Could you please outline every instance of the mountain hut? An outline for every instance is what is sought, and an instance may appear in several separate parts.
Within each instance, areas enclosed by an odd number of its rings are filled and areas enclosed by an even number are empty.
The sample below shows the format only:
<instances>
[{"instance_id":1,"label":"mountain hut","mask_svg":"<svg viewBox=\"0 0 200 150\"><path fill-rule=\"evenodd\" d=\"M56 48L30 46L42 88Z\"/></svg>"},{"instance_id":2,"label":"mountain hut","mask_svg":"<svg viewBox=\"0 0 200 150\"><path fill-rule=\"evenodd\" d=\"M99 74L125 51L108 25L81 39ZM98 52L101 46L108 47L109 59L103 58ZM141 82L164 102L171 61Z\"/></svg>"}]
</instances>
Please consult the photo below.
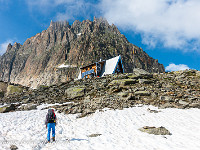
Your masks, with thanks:
<instances>
[{"instance_id":1,"label":"mountain hut","mask_svg":"<svg viewBox=\"0 0 200 150\"><path fill-rule=\"evenodd\" d=\"M107 74L124 73L124 70L121 57L119 54L119 56L106 60L101 61L101 60L98 62L93 63L86 66L80 68L80 72L78 78L79 79L88 78L95 77L93 76L101 77L107 75Z\"/></svg>"}]
</instances>

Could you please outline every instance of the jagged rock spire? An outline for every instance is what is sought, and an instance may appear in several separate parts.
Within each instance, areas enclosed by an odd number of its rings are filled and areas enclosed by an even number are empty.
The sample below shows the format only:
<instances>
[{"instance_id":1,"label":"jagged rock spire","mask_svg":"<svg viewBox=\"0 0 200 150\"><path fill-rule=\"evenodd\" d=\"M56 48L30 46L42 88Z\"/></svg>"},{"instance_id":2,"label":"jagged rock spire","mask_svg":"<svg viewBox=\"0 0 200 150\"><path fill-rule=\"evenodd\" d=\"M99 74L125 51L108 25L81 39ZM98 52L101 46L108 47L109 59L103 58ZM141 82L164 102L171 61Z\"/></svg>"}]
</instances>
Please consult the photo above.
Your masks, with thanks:
<instances>
[{"instance_id":1,"label":"jagged rock spire","mask_svg":"<svg viewBox=\"0 0 200 150\"><path fill-rule=\"evenodd\" d=\"M6 52L10 51L12 47L11 43L9 43L7 47L7 48Z\"/></svg>"},{"instance_id":2,"label":"jagged rock spire","mask_svg":"<svg viewBox=\"0 0 200 150\"><path fill-rule=\"evenodd\" d=\"M58 21L54 22L51 20L49 28L56 29L66 27L70 27L69 22L67 21Z\"/></svg>"}]
</instances>

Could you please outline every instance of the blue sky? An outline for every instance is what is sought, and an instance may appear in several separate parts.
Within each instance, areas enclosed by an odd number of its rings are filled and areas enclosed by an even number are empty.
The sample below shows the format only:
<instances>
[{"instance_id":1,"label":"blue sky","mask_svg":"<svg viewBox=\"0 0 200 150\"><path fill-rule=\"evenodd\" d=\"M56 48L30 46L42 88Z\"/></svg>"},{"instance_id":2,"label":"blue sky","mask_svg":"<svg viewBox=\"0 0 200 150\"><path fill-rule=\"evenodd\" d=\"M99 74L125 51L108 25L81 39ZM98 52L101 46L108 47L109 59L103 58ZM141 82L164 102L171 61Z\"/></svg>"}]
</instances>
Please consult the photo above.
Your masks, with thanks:
<instances>
[{"instance_id":1,"label":"blue sky","mask_svg":"<svg viewBox=\"0 0 200 150\"><path fill-rule=\"evenodd\" d=\"M121 32L121 33L125 35L130 42L140 47L152 57L156 59L165 66L166 70L170 71L184 69L195 69L200 70L199 62L200 64L200 12L199 14L200 6L200 0L120 0L0 0L0 56L4 53L8 44L16 42L23 44L27 38L29 38L42 31L48 28L50 21L67 20L72 24L74 20L79 20L81 21L87 19L93 20L94 16L99 17L101 16L107 19L110 24L115 24Z\"/></svg>"}]
</instances>

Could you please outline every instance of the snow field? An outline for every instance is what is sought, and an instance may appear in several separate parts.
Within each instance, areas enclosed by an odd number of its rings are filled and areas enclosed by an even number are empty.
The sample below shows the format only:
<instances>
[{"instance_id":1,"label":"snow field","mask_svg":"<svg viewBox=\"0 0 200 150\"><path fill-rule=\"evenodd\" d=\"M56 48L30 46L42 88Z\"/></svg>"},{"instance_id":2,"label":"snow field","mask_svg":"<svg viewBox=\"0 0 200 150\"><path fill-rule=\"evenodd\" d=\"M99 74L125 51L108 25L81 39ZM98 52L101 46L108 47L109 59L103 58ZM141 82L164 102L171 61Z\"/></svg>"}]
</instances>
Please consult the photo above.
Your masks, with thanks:
<instances>
[{"instance_id":1,"label":"snow field","mask_svg":"<svg viewBox=\"0 0 200 150\"><path fill-rule=\"evenodd\" d=\"M188 109L184 110L180 109L160 109L161 112L157 113L151 113L147 110L148 108L157 110L157 108L150 106L143 106L141 107L135 107L122 110L110 110L106 109L102 112L97 111L96 113L86 117L77 119L75 115L67 115L56 113L58 119L58 123L56 127L56 142L45 144L47 132L44 122L47 110L42 110L20 111L0 114L0 150L9 149L10 145L14 144L21 150L38 150L40 149L45 150L49 149L72 150L103 150L107 149L112 150L172 150L172 149L179 150L200 150L200 109ZM138 129L145 126L153 126L158 127L162 126L169 130L173 135L153 135L141 132ZM88 137L92 134L101 134L100 136L94 137Z\"/></svg>"}]
</instances>

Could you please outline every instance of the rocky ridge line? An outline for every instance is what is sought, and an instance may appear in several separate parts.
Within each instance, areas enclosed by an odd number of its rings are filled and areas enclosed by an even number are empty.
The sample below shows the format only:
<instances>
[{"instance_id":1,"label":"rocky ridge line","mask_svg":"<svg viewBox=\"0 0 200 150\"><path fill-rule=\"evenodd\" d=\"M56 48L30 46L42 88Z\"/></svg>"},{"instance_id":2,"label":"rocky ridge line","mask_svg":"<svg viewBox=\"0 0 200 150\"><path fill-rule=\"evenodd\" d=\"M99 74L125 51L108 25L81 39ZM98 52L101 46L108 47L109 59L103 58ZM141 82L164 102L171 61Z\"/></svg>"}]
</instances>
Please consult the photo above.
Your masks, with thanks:
<instances>
[{"instance_id":1,"label":"rocky ridge line","mask_svg":"<svg viewBox=\"0 0 200 150\"><path fill-rule=\"evenodd\" d=\"M6 103L12 105L12 110L24 110L36 109L37 106L41 104L46 103L52 104L59 103L60 105L53 106L58 112L62 112L66 114L73 114L80 113L79 117L83 117L89 114L93 113L97 110L103 110L104 108L117 109L122 109L131 107L135 107L137 105L152 105L161 108L177 108L181 109L196 108L200 108L200 71L190 70L157 74L159 73L150 74L146 72L136 68L134 73L116 75L112 75L106 76L102 78L96 78L80 80L73 80L66 82L50 86L41 86L37 89L34 90L30 89L24 90L19 93L13 93L1 98L0 102L3 104ZM148 112L157 113L160 111L150 110ZM4 113L6 108L7 107L11 107L10 105L4 107ZM17 102L19 104L11 104ZM3 112L2 107L0 112ZM8 109L7 109L7 111L12 111Z\"/></svg>"}]
</instances>

